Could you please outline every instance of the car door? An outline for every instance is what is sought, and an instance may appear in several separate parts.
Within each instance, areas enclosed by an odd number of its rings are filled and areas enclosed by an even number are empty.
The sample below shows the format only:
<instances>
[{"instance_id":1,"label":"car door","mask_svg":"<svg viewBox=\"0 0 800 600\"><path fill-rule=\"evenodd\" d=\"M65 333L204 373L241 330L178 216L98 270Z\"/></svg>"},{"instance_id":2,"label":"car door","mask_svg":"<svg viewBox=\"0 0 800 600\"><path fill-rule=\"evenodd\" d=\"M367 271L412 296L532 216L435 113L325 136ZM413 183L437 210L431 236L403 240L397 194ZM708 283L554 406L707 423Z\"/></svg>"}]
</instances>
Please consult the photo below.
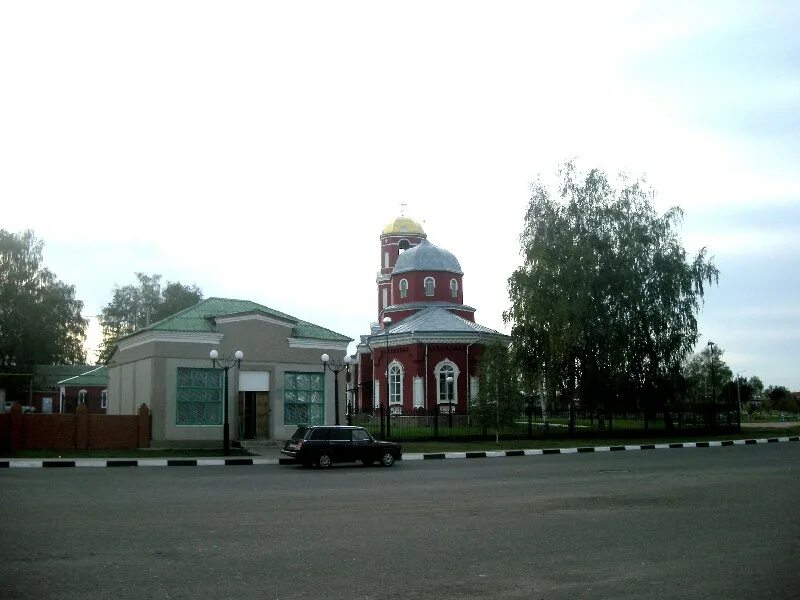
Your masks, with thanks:
<instances>
[{"instance_id":1,"label":"car door","mask_svg":"<svg viewBox=\"0 0 800 600\"><path fill-rule=\"evenodd\" d=\"M354 460L352 453L351 430L344 428L330 428L328 438L328 443L333 455L334 462L349 462Z\"/></svg>"},{"instance_id":2,"label":"car door","mask_svg":"<svg viewBox=\"0 0 800 600\"><path fill-rule=\"evenodd\" d=\"M375 452L373 439L365 429L352 429L352 450L353 460L373 460Z\"/></svg>"}]
</instances>

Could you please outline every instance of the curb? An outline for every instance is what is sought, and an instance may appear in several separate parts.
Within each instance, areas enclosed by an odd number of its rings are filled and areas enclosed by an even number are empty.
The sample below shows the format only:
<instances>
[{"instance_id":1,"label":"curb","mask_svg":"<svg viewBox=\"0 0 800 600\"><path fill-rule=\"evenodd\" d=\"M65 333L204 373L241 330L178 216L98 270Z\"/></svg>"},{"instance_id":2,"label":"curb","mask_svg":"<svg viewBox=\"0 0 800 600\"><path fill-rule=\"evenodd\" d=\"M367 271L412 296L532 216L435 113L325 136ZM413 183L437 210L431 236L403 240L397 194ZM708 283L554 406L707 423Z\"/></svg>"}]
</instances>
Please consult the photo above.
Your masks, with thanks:
<instances>
[{"instance_id":1,"label":"curb","mask_svg":"<svg viewBox=\"0 0 800 600\"><path fill-rule=\"evenodd\" d=\"M433 453L407 453L402 456L402 461L490 458L532 456L602 452L654 450L689 448L703 448L793 442L800 442L800 436L786 437L656 444L563 448ZM139 467L191 467L214 466L241 466L295 464L293 459L249 458L201 458L195 459L49 459L42 460L18 459L0 460L0 468L67 468L90 467L110 468Z\"/></svg>"}]
</instances>

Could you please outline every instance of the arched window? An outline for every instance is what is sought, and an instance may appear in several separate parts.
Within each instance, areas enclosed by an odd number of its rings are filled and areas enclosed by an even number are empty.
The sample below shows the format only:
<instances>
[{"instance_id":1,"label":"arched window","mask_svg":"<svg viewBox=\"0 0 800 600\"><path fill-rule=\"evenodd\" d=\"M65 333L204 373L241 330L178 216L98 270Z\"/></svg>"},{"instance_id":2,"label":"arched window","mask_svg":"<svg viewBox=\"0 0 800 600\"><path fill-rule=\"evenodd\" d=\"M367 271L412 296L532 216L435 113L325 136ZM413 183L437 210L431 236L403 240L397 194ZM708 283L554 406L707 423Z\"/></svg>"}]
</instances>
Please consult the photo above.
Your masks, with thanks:
<instances>
[{"instance_id":1,"label":"arched window","mask_svg":"<svg viewBox=\"0 0 800 600\"><path fill-rule=\"evenodd\" d=\"M410 242L406 239L401 239L398 244L399 252L401 254L406 250L410 248L411 246Z\"/></svg>"},{"instance_id":2,"label":"arched window","mask_svg":"<svg viewBox=\"0 0 800 600\"><path fill-rule=\"evenodd\" d=\"M442 410L448 412L455 409L458 401L457 394L457 385L459 373L458 367L454 363L446 359L437 365L434 371L437 383L437 402L441 405L447 405L447 408L442 407Z\"/></svg>"},{"instance_id":3,"label":"arched window","mask_svg":"<svg viewBox=\"0 0 800 600\"><path fill-rule=\"evenodd\" d=\"M401 279L399 283L399 286L400 298L405 298L407 297L408 289L408 281L405 279Z\"/></svg>"},{"instance_id":4,"label":"arched window","mask_svg":"<svg viewBox=\"0 0 800 600\"><path fill-rule=\"evenodd\" d=\"M403 369L402 364L394 360L389 367L389 404L402 405L403 391Z\"/></svg>"},{"instance_id":5,"label":"arched window","mask_svg":"<svg viewBox=\"0 0 800 600\"><path fill-rule=\"evenodd\" d=\"M457 298L458 290L458 284L457 280L454 277L450 282L450 286L451 296L453 299Z\"/></svg>"},{"instance_id":6,"label":"arched window","mask_svg":"<svg viewBox=\"0 0 800 600\"><path fill-rule=\"evenodd\" d=\"M425 296L433 296L435 291L435 281L433 277L428 277L424 279Z\"/></svg>"}]
</instances>

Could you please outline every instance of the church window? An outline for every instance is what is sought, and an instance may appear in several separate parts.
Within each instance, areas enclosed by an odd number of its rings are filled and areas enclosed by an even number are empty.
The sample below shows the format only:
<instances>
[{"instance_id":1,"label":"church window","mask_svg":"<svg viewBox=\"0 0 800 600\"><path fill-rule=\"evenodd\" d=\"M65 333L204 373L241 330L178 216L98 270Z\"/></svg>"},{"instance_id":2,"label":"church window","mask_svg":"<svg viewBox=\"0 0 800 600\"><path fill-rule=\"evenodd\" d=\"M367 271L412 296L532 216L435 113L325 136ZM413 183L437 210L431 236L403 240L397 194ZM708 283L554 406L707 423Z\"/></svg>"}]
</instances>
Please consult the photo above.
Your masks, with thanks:
<instances>
[{"instance_id":1,"label":"church window","mask_svg":"<svg viewBox=\"0 0 800 600\"><path fill-rule=\"evenodd\" d=\"M402 366L399 362L395 361L389 366L389 404L402 404L403 371Z\"/></svg>"},{"instance_id":2,"label":"church window","mask_svg":"<svg viewBox=\"0 0 800 600\"><path fill-rule=\"evenodd\" d=\"M411 247L410 242L406 239L401 239L398 245L399 250L400 254Z\"/></svg>"},{"instance_id":3,"label":"church window","mask_svg":"<svg viewBox=\"0 0 800 600\"><path fill-rule=\"evenodd\" d=\"M435 281L433 277L428 277L424 279L425 296L433 296L435 289Z\"/></svg>"},{"instance_id":4,"label":"church window","mask_svg":"<svg viewBox=\"0 0 800 600\"><path fill-rule=\"evenodd\" d=\"M454 277L450 282L450 286L451 296L453 299L457 298L458 290L458 284L457 280Z\"/></svg>"},{"instance_id":5,"label":"church window","mask_svg":"<svg viewBox=\"0 0 800 600\"><path fill-rule=\"evenodd\" d=\"M448 360L444 360L436 366L434 373L437 381L438 399L438 404L457 404L457 383L459 372L455 364Z\"/></svg>"},{"instance_id":6,"label":"church window","mask_svg":"<svg viewBox=\"0 0 800 600\"><path fill-rule=\"evenodd\" d=\"M399 283L399 288L400 296L401 298L405 298L407 297L408 289L408 282L406 279L402 279Z\"/></svg>"}]
</instances>

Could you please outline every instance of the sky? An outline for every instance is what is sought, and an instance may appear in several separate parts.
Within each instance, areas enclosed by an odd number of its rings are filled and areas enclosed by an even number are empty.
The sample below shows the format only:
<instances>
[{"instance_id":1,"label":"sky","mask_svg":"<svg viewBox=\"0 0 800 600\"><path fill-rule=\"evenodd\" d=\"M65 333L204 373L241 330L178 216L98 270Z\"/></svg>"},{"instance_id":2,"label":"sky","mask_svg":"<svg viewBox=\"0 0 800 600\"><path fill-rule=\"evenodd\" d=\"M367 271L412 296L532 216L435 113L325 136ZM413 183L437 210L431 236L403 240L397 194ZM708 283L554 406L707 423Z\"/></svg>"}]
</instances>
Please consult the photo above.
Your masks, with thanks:
<instances>
[{"instance_id":1,"label":"sky","mask_svg":"<svg viewBox=\"0 0 800 600\"><path fill-rule=\"evenodd\" d=\"M721 272L718 286L708 288L699 318L700 348L714 340L732 371L800 391L800 21L800 2L402 2L159 2L5 2L0 7L0 227L13 231L32 229L45 243L44 264L75 289L90 318L110 301L114 286L135 282L136 271L199 286L205 295L249 299L358 339L376 318L380 231L402 211L422 223L431 242L453 252L462 263L465 302L477 308L476 321L506 333L507 278L520 265L519 238L532 181L554 182L559 165L573 158L579 167L645 178L655 191L658 211L677 205L686 212L681 235L690 256L705 246ZM93 317L88 345L97 348L99 330Z\"/></svg>"}]
</instances>

